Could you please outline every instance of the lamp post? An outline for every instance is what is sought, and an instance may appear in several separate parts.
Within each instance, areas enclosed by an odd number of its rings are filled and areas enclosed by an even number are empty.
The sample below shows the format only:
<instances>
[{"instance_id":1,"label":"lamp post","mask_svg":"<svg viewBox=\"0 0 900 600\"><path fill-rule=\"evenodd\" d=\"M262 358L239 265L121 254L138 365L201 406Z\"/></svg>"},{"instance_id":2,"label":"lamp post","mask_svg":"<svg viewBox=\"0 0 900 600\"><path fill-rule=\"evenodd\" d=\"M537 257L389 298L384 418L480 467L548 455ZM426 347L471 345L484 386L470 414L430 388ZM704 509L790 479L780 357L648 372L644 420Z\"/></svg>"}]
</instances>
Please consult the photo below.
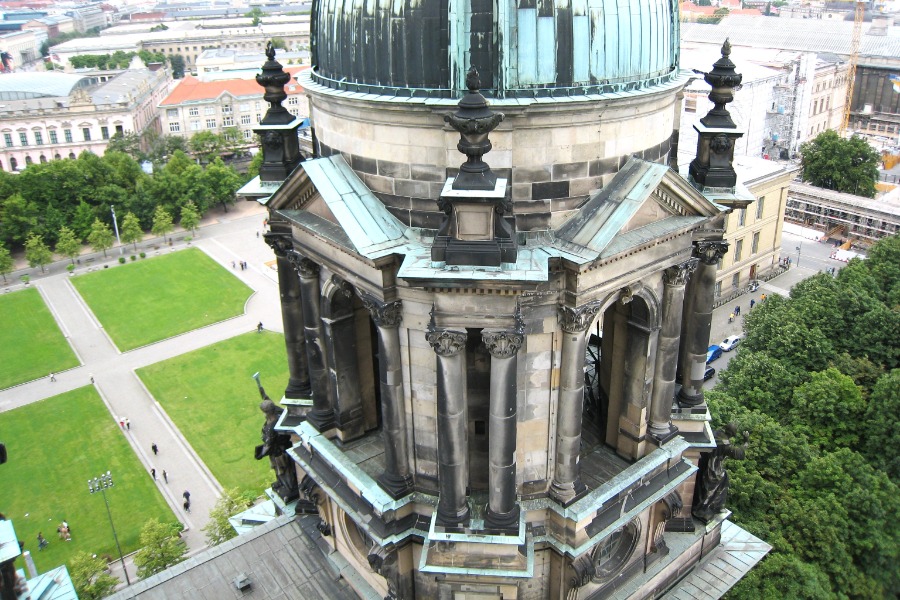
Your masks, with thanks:
<instances>
[{"instance_id":1,"label":"lamp post","mask_svg":"<svg viewBox=\"0 0 900 600\"><path fill-rule=\"evenodd\" d=\"M120 250L120 254L125 254L121 244L117 223L117 219L114 210L114 206L111 206L111 211L117 243L119 244Z\"/></svg>"},{"instance_id":2,"label":"lamp post","mask_svg":"<svg viewBox=\"0 0 900 600\"><path fill-rule=\"evenodd\" d=\"M801 266L800 265L802 243L801 241L797 247L796 245L796 250L798 254L797 267Z\"/></svg>"},{"instance_id":3,"label":"lamp post","mask_svg":"<svg viewBox=\"0 0 900 600\"><path fill-rule=\"evenodd\" d=\"M110 523L118 551L124 574L126 579L127 585L130 585L130 579L125 566L124 559L113 522L108 501L105 494L105 489L109 488L113 486L113 481L109 470L105 474L88 480L89 489L91 494L98 491L102 494L106 507Z\"/></svg>"}]
</instances>

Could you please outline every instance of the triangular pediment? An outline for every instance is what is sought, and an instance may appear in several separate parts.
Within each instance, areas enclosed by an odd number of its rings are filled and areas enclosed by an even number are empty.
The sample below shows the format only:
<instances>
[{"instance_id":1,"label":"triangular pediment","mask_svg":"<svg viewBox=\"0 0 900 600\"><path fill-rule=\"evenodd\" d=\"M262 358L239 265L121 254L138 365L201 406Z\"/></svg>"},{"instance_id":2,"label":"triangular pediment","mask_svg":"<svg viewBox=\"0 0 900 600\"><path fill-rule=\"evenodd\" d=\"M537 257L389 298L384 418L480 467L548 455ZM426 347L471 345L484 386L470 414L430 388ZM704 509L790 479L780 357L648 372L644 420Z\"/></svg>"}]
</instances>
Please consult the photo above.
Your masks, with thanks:
<instances>
[{"instance_id":1,"label":"triangular pediment","mask_svg":"<svg viewBox=\"0 0 900 600\"><path fill-rule=\"evenodd\" d=\"M722 209L705 198L677 173L665 165L632 158L623 167L608 185L594 193L578 212L565 222L557 232L557 239L576 245L599 256L612 246L618 247L629 238L644 239L655 234L687 226L719 214Z\"/></svg>"}]
</instances>

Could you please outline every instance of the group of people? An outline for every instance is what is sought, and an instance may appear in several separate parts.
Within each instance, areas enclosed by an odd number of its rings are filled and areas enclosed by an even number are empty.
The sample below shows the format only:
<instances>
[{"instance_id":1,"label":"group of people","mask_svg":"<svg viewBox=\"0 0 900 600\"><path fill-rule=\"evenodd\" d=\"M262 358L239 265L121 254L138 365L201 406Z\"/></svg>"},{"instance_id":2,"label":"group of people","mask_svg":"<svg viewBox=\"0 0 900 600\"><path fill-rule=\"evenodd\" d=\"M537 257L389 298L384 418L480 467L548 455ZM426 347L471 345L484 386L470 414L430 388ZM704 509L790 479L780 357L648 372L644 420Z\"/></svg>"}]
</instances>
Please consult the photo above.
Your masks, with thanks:
<instances>
[{"instance_id":1,"label":"group of people","mask_svg":"<svg viewBox=\"0 0 900 600\"><path fill-rule=\"evenodd\" d=\"M248 263L245 261L240 261L238 262L232 261L232 268L236 268L238 265L242 271L248 269Z\"/></svg>"}]
</instances>

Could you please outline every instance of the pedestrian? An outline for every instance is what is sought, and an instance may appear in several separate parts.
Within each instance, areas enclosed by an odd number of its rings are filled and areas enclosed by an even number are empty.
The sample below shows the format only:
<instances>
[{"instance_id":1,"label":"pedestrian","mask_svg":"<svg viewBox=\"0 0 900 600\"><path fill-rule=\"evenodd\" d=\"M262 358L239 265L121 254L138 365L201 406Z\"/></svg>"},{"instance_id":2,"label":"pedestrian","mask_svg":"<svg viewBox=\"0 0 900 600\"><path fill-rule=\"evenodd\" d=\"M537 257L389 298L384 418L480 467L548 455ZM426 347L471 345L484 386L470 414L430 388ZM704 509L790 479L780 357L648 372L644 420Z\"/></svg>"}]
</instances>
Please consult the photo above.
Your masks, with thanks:
<instances>
[{"instance_id":1,"label":"pedestrian","mask_svg":"<svg viewBox=\"0 0 900 600\"><path fill-rule=\"evenodd\" d=\"M153 479L156 480L156 470L155 468L151 468L150 471Z\"/></svg>"},{"instance_id":2,"label":"pedestrian","mask_svg":"<svg viewBox=\"0 0 900 600\"><path fill-rule=\"evenodd\" d=\"M167 473L165 469L163 469L162 474L163 479L166 484L168 483Z\"/></svg>"},{"instance_id":3,"label":"pedestrian","mask_svg":"<svg viewBox=\"0 0 900 600\"><path fill-rule=\"evenodd\" d=\"M93 385L95 383L93 374L90 374L89 377L90 379L90 383Z\"/></svg>"},{"instance_id":4,"label":"pedestrian","mask_svg":"<svg viewBox=\"0 0 900 600\"><path fill-rule=\"evenodd\" d=\"M185 490L183 493L183 498L188 502L190 501L190 497L191 495L189 491Z\"/></svg>"},{"instance_id":5,"label":"pedestrian","mask_svg":"<svg viewBox=\"0 0 900 600\"><path fill-rule=\"evenodd\" d=\"M733 322L735 317L735 313L732 311L729 316L729 323L731 323Z\"/></svg>"},{"instance_id":6,"label":"pedestrian","mask_svg":"<svg viewBox=\"0 0 900 600\"><path fill-rule=\"evenodd\" d=\"M158 455L158 447L156 443L154 441L151 446L151 449L154 455Z\"/></svg>"},{"instance_id":7,"label":"pedestrian","mask_svg":"<svg viewBox=\"0 0 900 600\"><path fill-rule=\"evenodd\" d=\"M261 333L263 330L263 325L261 321L259 321L257 327L257 333Z\"/></svg>"},{"instance_id":8,"label":"pedestrian","mask_svg":"<svg viewBox=\"0 0 900 600\"><path fill-rule=\"evenodd\" d=\"M124 430L125 426L125 422L124 417L120 417L119 422L120 425Z\"/></svg>"},{"instance_id":9,"label":"pedestrian","mask_svg":"<svg viewBox=\"0 0 900 600\"><path fill-rule=\"evenodd\" d=\"M126 417L125 419L124 417L125 428L128 430L130 430L130 420Z\"/></svg>"},{"instance_id":10,"label":"pedestrian","mask_svg":"<svg viewBox=\"0 0 900 600\"><path fill-rule=\"evenodd\" d=\"M49 375L49 378L50 382L56 382L56 379L55 374L51 372Z\"/></svg>"},{"instance_id":11,"label":"pedestrian","mask_svg":"<svg viewBox=\"0 0 900 600\"><path fill-rule=\"evenodd\" d=\"M740 314L740 307L739 305L734 308L734 312L735 316L739 316Z\"/></svg>"},{"instance_id":12,"label":"pedestrian","mask_svg":"<svg viewBox=\"0 0 900 600\"><path fill-rule=\"evenodd\" d=\"M259 238L260 236L260 235L259 231L256 231L256 237Z\"/></svg>"},{"instance_id":13,"label":"pedestrian","mask_svg":"<svg viewBox=\"0 0 900 600\"><path fill-rule=\"evenodd\" d=\"M766 294L762 294L761 297L761 301L765 301L766 297Z\"/></svg>"},{"instance_id":14,"label":"pedestrian","mask_svg":"<svg viewBox=\"0 0 900 600\"><path fill-rule=\"evenodd\" d=\"M755 304L755 300L753 299L751 299L750 304L750 310L752 310Z\"/></svg>"},{"instance_id":15,"label":"pedestrian","mask_svg":"<svg viewBox=\"0 0 900 600\"><path fill-rule=\"evenodd\" d=\"M38 532L37 538L39 543L39 551L41 551L50 543L43 537L42 532Z\"/></svg>"},{"instance_id":16,"label":"pedestrian","mask_svg":"<svg viewBox=\"0 0 900 600\"><path fill-rule=\"evenodd\" d=\"M190 513L190 502L189 500L185 500L183 503L183 507L185 512Z\"/></svg>"},{"instance_id":17,"label":"pedestrian","mask_svg":"<svg viewBox=\"0 0 900 600\"><path fill-rule=\"evenodd\" d=\"M236 264L235 261L231 261L232 267L234 269L236 268Z\"/></svg>"}]
</instances>

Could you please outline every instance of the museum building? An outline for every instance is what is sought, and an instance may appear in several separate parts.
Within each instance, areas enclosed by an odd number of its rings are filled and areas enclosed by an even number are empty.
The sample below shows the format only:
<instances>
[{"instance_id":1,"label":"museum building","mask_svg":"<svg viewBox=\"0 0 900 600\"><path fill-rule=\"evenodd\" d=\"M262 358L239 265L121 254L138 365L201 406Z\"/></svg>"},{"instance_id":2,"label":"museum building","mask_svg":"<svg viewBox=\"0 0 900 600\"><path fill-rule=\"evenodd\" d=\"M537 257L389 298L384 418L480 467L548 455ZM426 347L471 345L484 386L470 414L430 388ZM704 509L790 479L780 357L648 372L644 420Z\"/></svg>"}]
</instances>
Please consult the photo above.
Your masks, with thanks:
<instances>
[{"instance_id":1,"label":"museum building","mask_svg":"<svg viewBox=\"0 0 900 600\"><path fill-rule=\"evenodd\" d=\"M715 599L767 553L769 546L727 521L725 458L740 458L744 449L724 431L712 432L702 388L719 258L726 252L725 215L754 201L732 168L735 141L741 136L726 108L741 80L725 44L706 78L714 107L698 125L697 156L683 173L674 170L681 99L689 75L680 69L677 5L669 0L585 3L572 0L554 3L429 0L397 4L321 0L311 14L312 68L297 76L309 99L315 157L301 156L296 133L300 122L281 105L289 79L271 48L258 78L270 107L257 129L264 157L259 176L238 193L267 207L270 230L265 237L276 253L289 376L275 430L289 437L291 468L278 470L274 493L299 512L318 512L323 540L361 575L351 583L360 595L397 598L514 599L653 598L697 584Z\"/></svg>"}]
</instances>

